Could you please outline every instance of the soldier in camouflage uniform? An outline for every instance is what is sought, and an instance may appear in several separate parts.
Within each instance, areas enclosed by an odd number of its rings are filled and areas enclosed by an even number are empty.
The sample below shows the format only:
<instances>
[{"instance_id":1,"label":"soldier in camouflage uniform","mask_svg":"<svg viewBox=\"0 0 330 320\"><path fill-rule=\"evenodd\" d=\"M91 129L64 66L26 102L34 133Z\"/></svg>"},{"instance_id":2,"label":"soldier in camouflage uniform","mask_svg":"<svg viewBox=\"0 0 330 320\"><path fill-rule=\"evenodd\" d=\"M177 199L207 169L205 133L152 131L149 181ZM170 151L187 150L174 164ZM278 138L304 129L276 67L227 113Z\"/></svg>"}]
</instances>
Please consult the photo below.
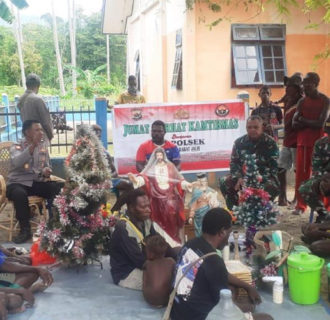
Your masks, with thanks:
<instances>
[{"instance_id":1,"label":"soldier in camouflage uniform","mask_svg":"<svg viewBox=\"0 0 330 320\"><path fill-rule=\"evenodd\" d=\"M307 180L300 186L299 191L302 197L306 203L313 211L317 211L318 215L316 221L320 222L330 217L330 216L325 206L322 198L330 196L330 125L330 119L327 120L324 130L328 135L316 141L312 160L312 167L313 173L311 178Z\"/></svg>"},{"instance_id":2,"label":"soldier in camouflage uniform","mask_svg":"<svg viewBox=\"0 0 330 320\"><path fill-rule=\"evenodd\" d=\"M238 193L242 186L245 172L245 154L255 154L259 172L262 177L262 182L265 191L267 191L273 200L278 195L279 191L279 184L277 176L278 171L277 162L279 154L278 146L273 138L263 132L263 120L258 116L252 116L247 119L247 134L237 139L234 143L231 157L230 168L230 174L220 179L220 189L226 201L227 207L231 210L234 205L238 205Z\"/></svg>"}]
</instances>

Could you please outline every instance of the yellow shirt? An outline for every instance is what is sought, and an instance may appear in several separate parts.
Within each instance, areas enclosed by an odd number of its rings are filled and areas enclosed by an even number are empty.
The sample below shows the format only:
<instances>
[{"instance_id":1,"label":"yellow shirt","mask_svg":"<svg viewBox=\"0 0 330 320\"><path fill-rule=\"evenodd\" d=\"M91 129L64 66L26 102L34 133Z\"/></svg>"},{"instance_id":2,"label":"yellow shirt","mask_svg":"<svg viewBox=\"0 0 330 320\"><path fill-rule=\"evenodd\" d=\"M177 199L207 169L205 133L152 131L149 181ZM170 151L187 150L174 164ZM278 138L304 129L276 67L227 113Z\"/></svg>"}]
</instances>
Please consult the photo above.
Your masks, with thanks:
<instances>
[{"instance_id":1,"label":"yellow shirt","mask_svg":"<svg viewBox=\"0 0 330 320\"><path fill-rule=\"evenodd\" d=\"M146 102L144 96L138 93L134 96L127 92L125 92L120 95L117 101L118 104L139 104L144 103Z\"/></svg>"}]
</instances>

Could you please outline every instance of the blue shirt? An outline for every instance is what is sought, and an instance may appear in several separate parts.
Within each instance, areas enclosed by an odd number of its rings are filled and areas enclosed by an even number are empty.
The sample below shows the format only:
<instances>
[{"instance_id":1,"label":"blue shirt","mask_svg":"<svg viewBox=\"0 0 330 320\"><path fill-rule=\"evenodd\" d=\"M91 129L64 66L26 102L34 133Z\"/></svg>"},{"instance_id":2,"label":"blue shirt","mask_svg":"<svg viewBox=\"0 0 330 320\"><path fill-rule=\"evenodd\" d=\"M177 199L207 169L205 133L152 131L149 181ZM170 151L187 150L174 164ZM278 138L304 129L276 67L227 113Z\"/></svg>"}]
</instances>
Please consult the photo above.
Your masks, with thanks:
<instances>
[{"instance_id":1,"label":"blue shirt","mask_svg":"<svg viewBox=\"0 0 330 320\"><path fill-rule=\"evenodd\" d=\"M7 257L0 249L0 266L4 263Z\"/></svg>"}]
</instances>

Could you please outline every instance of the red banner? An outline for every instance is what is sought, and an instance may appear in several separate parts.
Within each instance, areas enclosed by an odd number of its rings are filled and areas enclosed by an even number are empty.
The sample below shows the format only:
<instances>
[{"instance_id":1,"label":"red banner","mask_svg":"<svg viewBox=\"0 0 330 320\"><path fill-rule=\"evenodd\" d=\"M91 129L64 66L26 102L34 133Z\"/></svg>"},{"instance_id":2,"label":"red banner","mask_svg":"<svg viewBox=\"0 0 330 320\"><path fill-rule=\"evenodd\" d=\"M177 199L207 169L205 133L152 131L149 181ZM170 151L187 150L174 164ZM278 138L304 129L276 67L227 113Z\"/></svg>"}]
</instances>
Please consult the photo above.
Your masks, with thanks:
<instances>
[{"instance_id":1,"label":"red banner","mask_svg":"<svg viewBox=\"0 0 330 320\"><path fill-rule=\"evenodd\" d=\"M247 108L241 100L231 100L207 103L167 104L119 105L115 106L113 112L113 137L116 166L119 174L125 174L129 172L136 172L135 167L136 152L141 143L151 139L151 126L154 121L161 120L166 124L166 139L177 145L181 155L181 168L183 172L213 171L228 170L231 152L233 143L237 138L246 133L245 128L245 121L247 113Z\"/></svg>"}]
</instances>

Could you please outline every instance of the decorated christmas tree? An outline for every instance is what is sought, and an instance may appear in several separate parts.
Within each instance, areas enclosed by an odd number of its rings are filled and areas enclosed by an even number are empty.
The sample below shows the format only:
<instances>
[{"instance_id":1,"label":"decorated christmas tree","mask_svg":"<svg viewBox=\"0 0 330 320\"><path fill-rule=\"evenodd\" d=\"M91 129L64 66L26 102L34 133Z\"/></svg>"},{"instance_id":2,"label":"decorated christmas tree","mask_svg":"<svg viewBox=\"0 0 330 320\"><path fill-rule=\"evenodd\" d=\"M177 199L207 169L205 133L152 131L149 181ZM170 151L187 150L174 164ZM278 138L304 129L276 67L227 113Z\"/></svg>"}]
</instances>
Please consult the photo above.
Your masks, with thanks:
<instances>
[{"instance_id":1,"label":"decorated christmas tree","mask_svg":"<svg viewBox=\"0 0 330 320\"><path fill-rule=\"evenodd\" d=\"M243 189L240 194L239 201L239 205L233 208L234 215L236 216L239 223L246 227L251 227L256 228L263 227L277 223L277 219L276 218L279 213L278 209L270 199L269 193L264 190L264 184L266 183L260 174L257 167L255 154L246 154L245 163L245 167L246 173L245 173Z\"/></svg>"},{"instance_id":2,"label":"decorated christmas tree","mask_svg":"<svg viewBox=\"0 0 330 320\"><path fill-rule=\"evenodd\" d=\"M45 250L50 254L56 257L64 263L69 265L84 264L93 259L97 259L107 240L110 226L113 221L102 213L102 205L106 202L107 194L110 188L110 175L104 150L98 138L89 127L82 125L78 131L72 149L65 162L66 168L66 183L60 194L56 198L54 202L54 209L53 218L45 225L41 225L40 229L41 241L41 248Z\"/></svg>"}]
</instances>

